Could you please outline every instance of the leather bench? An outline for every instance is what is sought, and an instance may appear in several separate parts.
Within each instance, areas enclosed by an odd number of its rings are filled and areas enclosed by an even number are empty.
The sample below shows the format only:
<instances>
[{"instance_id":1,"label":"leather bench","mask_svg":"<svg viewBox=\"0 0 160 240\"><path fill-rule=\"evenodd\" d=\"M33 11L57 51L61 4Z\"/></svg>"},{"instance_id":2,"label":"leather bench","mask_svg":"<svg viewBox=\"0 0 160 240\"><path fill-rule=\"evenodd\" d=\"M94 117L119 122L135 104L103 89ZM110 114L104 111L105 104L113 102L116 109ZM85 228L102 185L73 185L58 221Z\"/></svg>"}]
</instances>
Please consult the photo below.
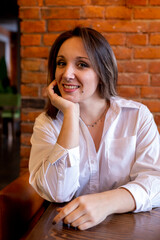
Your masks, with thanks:
<instances>
[{"instance_id":1,"label":"leather bench","mask_svg":"<svg viewBox=\"0 0 160 240\"><path fill-rule=\"evenodd\" d=\"M0 240L14 240L25 239L28 234L32 229L49 204L50 203L46 201L39 196L29 183L29 174L28 172L23 175L19 177L4 188L0 192Z\"/></svg>"}]
</instances>

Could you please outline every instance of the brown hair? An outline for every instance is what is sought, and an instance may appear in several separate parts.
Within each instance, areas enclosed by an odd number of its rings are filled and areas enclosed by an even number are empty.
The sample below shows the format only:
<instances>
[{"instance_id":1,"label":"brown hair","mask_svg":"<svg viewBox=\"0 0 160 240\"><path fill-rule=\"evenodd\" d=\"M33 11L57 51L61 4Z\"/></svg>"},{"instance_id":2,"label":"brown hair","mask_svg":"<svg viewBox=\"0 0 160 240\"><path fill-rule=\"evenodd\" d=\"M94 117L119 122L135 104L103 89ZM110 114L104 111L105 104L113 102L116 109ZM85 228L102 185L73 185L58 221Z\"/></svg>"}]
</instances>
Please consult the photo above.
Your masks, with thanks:
<instances>
[{"instance_id":1,"label":"brown hair","mask_svg":"<svg viewBox=\"0 0 160 240\"><path fill-rule=\"evenodd\" d=\"M68 39L75 37L80 37L82 40L86 51L90 60L95 71L99 77L100 81L99 86L99 91L102 98L109 100L111 96L117 95L116 90L117 81L118 75L117 65L115 57L111 47L108 42L100 33L93 29L84 27L77 27L72 30L62 33L55 41L51 48L48 63L48 80L49 80L48 84L54 80L55 78L56 65L56 61L57 55L62 44ZM58 110L53 106L49 100L46 108L46 112L51 118L55 118ZM57 88L56 92L60 95L60 94Z\"/></svg>"}]
</instances>

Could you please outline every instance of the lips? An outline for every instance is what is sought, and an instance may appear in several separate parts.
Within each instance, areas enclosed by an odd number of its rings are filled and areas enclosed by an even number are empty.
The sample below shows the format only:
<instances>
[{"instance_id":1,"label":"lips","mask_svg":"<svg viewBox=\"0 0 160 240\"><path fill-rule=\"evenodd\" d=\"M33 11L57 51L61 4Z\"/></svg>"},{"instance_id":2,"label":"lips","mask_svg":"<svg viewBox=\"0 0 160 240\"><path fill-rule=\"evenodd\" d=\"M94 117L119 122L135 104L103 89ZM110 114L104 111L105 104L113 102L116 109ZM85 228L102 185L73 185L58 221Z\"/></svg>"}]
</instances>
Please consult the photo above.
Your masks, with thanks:
<instances>
[{"instance_id":1,"label":"lips","mask_svg":"<svg viewBox=\"0 0 160 240\"><path fill-rule=\"evenodd\" d=\"M63 84L63 87L66 89L76 89L80 87L76 85L69 85Z\"/></svg>"}]
</instances>

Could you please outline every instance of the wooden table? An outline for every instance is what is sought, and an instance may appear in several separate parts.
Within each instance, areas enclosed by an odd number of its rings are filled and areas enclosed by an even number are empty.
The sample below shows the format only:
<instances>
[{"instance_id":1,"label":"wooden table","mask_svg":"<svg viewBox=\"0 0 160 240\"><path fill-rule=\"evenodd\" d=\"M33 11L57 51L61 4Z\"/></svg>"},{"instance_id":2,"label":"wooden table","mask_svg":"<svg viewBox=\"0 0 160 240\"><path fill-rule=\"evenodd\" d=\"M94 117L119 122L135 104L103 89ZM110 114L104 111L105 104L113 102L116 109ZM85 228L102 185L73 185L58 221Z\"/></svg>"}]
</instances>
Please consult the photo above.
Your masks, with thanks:
<instances>
[{"instance_id":1,"label":"wooden table","mask_svg":"<svg viewBox=\"0 0 160 240\"><path fill-rule=\"evenodd\" d=\"M52 225L52 221L54 217L57 213L56 208L63 205L53 203L49 205L49 206L38 222L33 229L26 239L29 240L53 240L55 239L60 240L64 239L73 240L71 239L80 240L94 239L99 240L156 240L160 240L160 208L157 208L149 212L138 213L116 214L110 216L104 221L98 225L94 227L84 231L77 230L63 226L62 222L56 225Z\"/></svg>"}]
</instances>

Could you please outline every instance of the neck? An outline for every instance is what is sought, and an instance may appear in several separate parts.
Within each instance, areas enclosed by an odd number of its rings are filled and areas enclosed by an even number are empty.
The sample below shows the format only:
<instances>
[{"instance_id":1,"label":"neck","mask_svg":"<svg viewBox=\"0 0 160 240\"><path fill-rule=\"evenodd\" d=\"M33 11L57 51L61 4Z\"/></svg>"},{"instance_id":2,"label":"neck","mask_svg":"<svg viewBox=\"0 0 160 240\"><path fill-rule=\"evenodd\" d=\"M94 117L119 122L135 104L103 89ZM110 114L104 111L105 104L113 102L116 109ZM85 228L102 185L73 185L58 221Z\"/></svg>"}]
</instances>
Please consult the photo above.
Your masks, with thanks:
<instances>
[{"instance_id":1,"label":"neck","mask_svg":"<svg viewBox=\"0 0 160 240\"><path fill-rule=\"evenodd\" d=\"M109 107L109 105L105 99L102 99L99 101L94 102L94 106L93 104L90 104L86 106L87 105L83 106L85 105L80 105L80 115L85 124L90 126L91 125L100 119L108 109Z\"/></svg>"}]
</instances>

